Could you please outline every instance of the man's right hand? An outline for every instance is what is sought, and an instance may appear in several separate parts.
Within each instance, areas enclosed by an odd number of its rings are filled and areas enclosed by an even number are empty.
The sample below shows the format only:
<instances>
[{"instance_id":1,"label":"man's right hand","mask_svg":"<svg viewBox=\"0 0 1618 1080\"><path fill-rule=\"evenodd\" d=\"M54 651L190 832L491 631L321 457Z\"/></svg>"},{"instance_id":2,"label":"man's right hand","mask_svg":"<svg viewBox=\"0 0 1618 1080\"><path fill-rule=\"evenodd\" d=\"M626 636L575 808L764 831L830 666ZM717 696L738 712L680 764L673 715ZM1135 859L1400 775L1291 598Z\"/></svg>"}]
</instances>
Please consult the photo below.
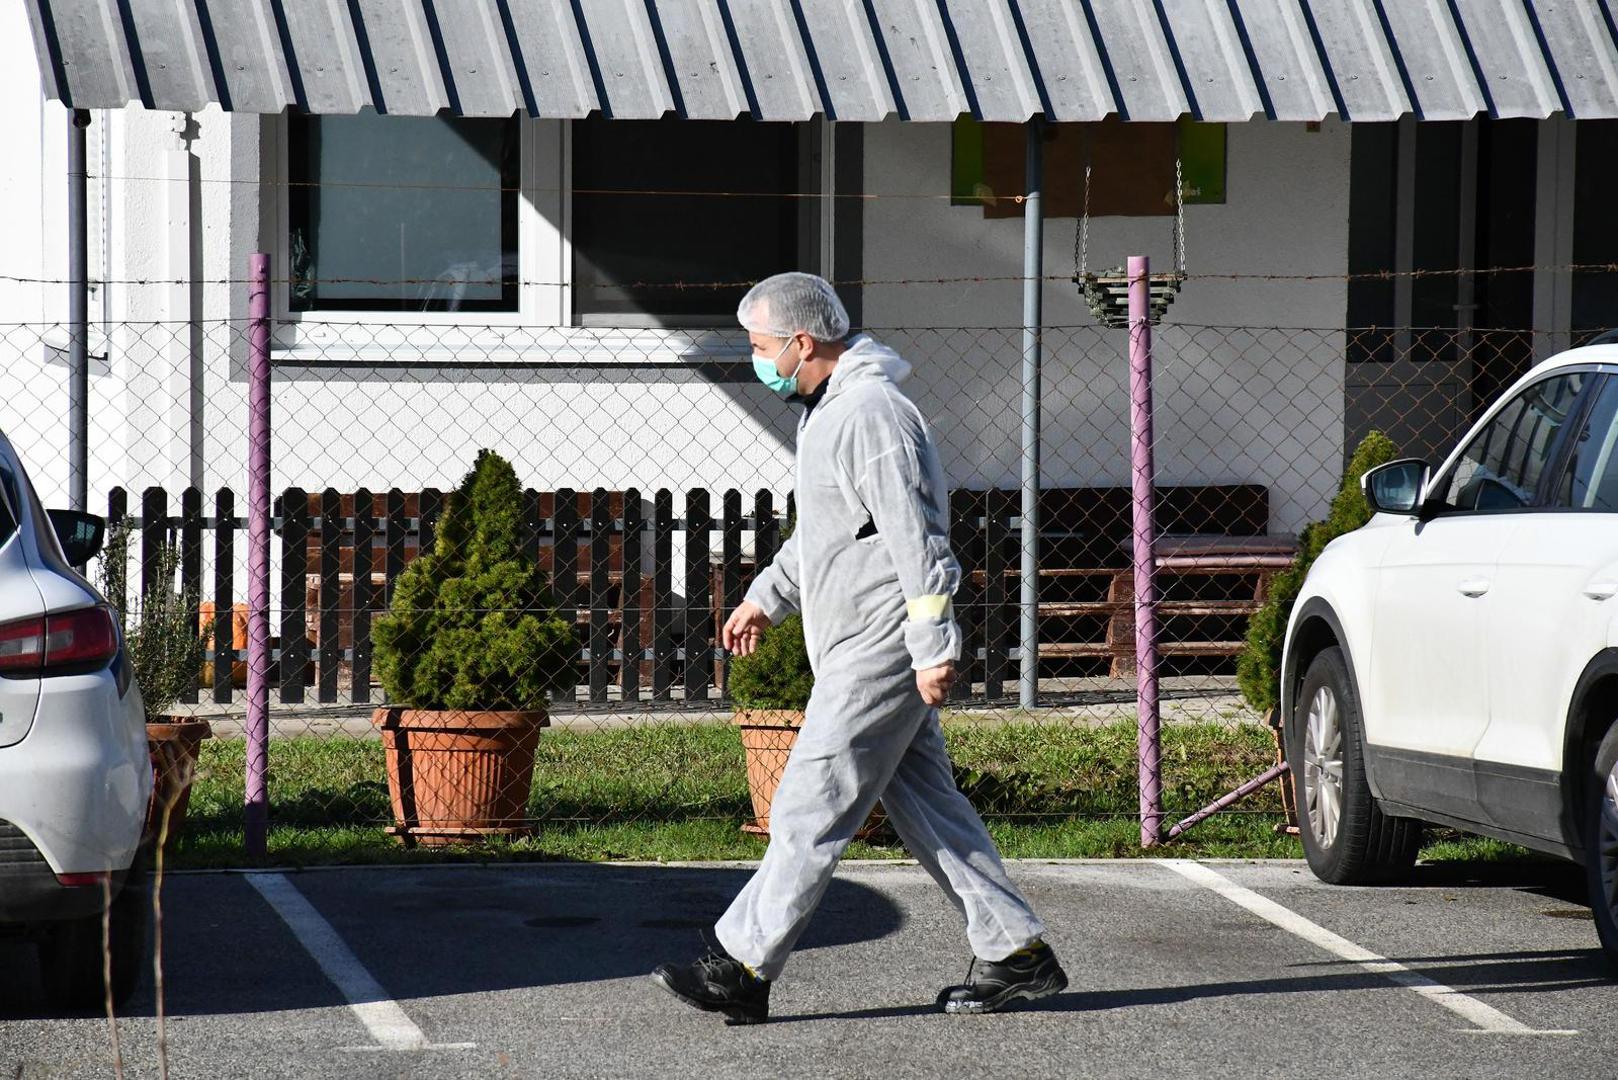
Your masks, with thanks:
<instances>
[{"instance_id":1,"label":"man's right hand","mask_svg":"<svg viewBox=\"0 0 1618 1080\"><path fill-rule=\"evenodd\" d=\"M759 606L744 600L728 618L722 630L722 645L731 655L750 656L758 646L763 631L773 625Z\"/></svg>"}]
</instances>

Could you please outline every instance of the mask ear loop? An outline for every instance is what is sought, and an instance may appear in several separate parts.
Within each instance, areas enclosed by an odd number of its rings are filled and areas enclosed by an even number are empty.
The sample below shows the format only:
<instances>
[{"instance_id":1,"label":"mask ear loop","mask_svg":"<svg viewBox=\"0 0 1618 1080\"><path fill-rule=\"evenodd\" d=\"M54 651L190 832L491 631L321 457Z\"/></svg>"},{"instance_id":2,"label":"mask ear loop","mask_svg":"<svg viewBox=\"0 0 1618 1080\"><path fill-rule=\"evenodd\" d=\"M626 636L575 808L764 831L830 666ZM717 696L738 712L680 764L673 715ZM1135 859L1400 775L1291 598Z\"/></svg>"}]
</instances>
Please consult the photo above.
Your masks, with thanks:
<instances>
[{"instance_id":1,"label":"mask ear loop","mask_svg":"<svg viewBox=\"0 0 1618 1080\"><path fill-rule=\"evenodd\" d=\"M788 378L796 381L807 358L801 356L797 366ZM789 338L786 346L783 350L783 354L786 348L790 348L793 344L793 339Z\"/></svg>"}]
</instances>

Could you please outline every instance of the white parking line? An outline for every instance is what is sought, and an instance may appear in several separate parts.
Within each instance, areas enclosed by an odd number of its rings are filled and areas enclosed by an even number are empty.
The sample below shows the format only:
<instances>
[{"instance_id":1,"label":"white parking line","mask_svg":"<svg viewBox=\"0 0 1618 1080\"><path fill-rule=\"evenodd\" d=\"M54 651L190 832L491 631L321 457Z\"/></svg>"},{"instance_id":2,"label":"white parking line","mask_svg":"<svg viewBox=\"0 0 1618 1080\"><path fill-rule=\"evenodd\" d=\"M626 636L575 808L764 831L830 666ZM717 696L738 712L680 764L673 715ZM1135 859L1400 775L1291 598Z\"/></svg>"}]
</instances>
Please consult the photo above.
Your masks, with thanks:
<instances>
[{"instance_id":1,"label":"white parking line","mask_svg":"<svg viewBox=\"0 0 1618 1080\"><path fill-rule=\"evenodd\" d=\"M1449 1010L1475 1026L1471 1030L1481 1034L1558 1036L1577 1035L1578 1031L1533 1029L1485 1003L1411 970L1403 965L1372 952L1332 932L1268 898L1237 884L1206 865L1190 860L1162 860L1161 865L1215 892L1260 918L1368 972L1379 974Z\"/></svg>"},{"instance_id":2,"label":"white parking line","mask_svg":"<svg viewBox=\"0 0 1618 1080\"><path fill-rule=\"evenodd\" d=\"M277 873L248 873L245 878L258 891L283 920L329 980L340 991L378 1046L351 1049L402 1051L474 1048L476 1043L433 1044L365 968L334 929L284 875Z\"/></svg>"}]
</instances>

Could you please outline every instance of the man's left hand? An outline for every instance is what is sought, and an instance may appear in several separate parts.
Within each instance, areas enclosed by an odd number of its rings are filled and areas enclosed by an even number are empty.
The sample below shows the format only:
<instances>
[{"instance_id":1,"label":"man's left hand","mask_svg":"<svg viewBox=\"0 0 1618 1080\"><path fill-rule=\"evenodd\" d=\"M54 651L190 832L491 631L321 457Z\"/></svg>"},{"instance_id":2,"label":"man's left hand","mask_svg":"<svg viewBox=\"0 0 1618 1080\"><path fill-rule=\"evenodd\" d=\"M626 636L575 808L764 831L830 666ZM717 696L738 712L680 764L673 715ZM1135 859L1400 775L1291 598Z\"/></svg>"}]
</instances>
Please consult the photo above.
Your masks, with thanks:
<instances>
[{"instance_id":1,"label":"man's left hand","mask_svg":"<svg viewBox=\"0 0 1618 1080\"><path fill-rule=\"evenodd\" d=\"M925 703L930 706L942 705L946 700L956 678L954 661L947 661L943 664L916 672L917 687Z\"/></svg>"}]
</instances>

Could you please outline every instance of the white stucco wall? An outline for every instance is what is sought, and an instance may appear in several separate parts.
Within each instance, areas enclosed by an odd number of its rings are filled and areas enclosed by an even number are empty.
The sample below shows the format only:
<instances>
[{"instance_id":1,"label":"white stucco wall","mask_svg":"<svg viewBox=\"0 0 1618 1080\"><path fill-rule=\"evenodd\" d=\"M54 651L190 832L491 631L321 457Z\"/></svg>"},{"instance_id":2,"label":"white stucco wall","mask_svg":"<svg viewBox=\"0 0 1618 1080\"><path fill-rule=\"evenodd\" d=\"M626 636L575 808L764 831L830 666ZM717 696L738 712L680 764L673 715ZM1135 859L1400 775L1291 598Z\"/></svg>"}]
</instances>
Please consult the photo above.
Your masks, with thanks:
<instances>
[{"instance_id":1,"label":"white stucco wall","mask_svg":"<svg viewBox=\"0 0 1618 1080\"><path fill-rule=\"evenodd\" d=\"M1292 532L1319 515L1338 482L1342 459L1343 339L1347 288L1343 281L1190 280L1168 311L1156 344L1156 457L1161 484L1264 483L1271 490L1272 530ZM1253 123L1228 127L1227 203L1186 207L1187 270L1193 275L1341 275L1346 272L1350 138L1347 126L1329 122L1313 133L1300 124ZM890 122L868 130L865 146L866 190L896 197L865 202L865 278L870 281L1022 276L1023 219L986 219L978 208L949 205L950 131L942 126ZM1044 243L1044 288L1045 325L1043 480L1049 487L1129 483L1127 332L1098 330L1073 284L1076 220L1047 220ZM909 334L918 371L910 388L929 416L968 415L974 423L935 423L954 482L975 486L1017 486L1020 474L1021 333L1008 329L991 333ZM865 321L872 326L1017 327L1022 317L1021 282L1006 280L971 284L872 286L865 291ZM1171 218L1104 217L1090 222L1089 263L1092 272L1122 264L1131 253L1149 255L1156 270L1172 266ZM1312 333L1231 328L1326 328Z\"/></svg>"}]
</instances>

